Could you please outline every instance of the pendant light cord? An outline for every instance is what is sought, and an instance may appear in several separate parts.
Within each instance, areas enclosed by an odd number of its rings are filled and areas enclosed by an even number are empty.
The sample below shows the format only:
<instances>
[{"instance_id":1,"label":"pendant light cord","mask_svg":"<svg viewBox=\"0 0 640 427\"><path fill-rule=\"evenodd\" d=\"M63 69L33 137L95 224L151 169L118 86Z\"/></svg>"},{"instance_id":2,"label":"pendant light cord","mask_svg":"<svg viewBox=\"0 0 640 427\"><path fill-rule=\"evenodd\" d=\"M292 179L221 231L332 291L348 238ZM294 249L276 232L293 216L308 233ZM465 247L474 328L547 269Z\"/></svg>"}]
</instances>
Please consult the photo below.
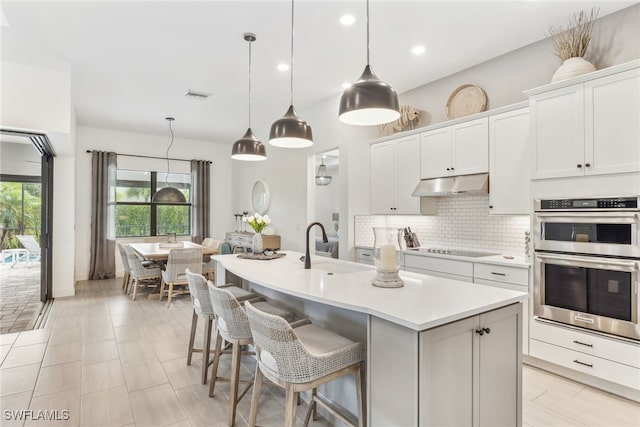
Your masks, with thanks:
<instances>
[{"instance_id":1,"label":"pendant light cord","mask_svg":"<svg viewBox=\"0 0 640 427\"><path fill-rule=\"evenodd\" d=\"M170 171L169 151L174 141L174 134L172 128L172 123L173 119L167 118L167 120L169 123L169 127L171 138L170 143L166 151L167 167L166 181L169 188L171 186L169 182L168 176L170 172Z\"/></svg>"},{"instance_id":2,"label":"pendant light cord","mask_svg":"<svg viewBox=\"0 0 640 427\"><path fill-rule=\"evenodd\" d=\"M370 64L370 45L369 38L370 40L369 19L369 0L367 0L366 3L366 28L367 48L367 56L366 61L368 67Z\"/></svg>"},{"instance_id":3,"label":"pendant light cord","mask_svg":"<svg viewBox=\"0 0 640 427\"><path fill-rule=\"evenodd\" d=\"M290 65L291 69L290 76L290 94L291 92L290 101L290 105L293 105L294 91L294 0L292 0L291 5L291 42Z\"/></svg>"},{"instance_id":4,"label":"pendant light cord","mask_svg":"<svg viewBox=\"0 0 640 427\"><path fill-rule=\"evenodd\" d=\"M252 57L251 52L251 48L252 40L249 40L249 95L248 104L249 108L248 115L249 128L251 128L251 67L252 63L251 59Z\"/></svg>"}]
</instances>

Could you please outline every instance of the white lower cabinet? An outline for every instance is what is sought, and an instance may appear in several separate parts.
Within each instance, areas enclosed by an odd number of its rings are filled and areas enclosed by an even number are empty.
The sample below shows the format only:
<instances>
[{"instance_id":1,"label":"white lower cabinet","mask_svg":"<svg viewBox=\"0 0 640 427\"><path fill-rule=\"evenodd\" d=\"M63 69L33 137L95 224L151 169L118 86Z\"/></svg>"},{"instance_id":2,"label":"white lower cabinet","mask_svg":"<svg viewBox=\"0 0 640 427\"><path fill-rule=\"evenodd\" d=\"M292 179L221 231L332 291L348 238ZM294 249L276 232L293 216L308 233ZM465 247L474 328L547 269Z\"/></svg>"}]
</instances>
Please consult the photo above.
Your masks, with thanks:
<instances>
[{"instance_id":1,"label":"white lower cabinet","mask_svg":"<svg viewBox=\"0 0 640 427\"><path fill-rule=\"evenodd\" d=\"M583 332L576 329L553 324L534 319L530 326L530 356L540 359L599 378L640 391L640 344L630 342L587 332Z\"/></svg>"},{"instance_id":2,"label":"white lower cabinet","mask_svg":"<svg viewBox=\"0 0 640 427\"><path fill-rule=\"evenodd\" d=\"M373 249L367 248L357 248L355 249L356 257L356 262L366 264L372 265L374 264L373 257Z\"/></svg>"},{"instance_id":3,"label":"white lower cabinet","mask_svg":"<svg viewBox=\"0 0 640 427\"><path fill-rule=\"evenodd\" d=\"M474 283L528 293L529 291L529 268L506 266L502 265L478 263L474 263ZM522 329L522 344L523 354L529 355L529 333L530 311L529 309L530 301L528 300L521 303L523 316Z\"/></svg>"},{"instance_id":4,"label":"white lower cabinet","mask_svg":"<svg viewBox=\"0 0 640 427\"><path fill-rule=\"evenodd\" d=\"M419 255L405 254L404 259L404 270L427 275L452 279L468 282L473 282L473 263L468 261L457 260Z\"/></svg>"},{"instance_id":5,"label":"white lower cabinet","mask_svg":"<svg viewBox=\"0 0 640 427\"><path fill-rule=\"evenodd\" d=\"M370 406L372 426L517 426L522 424L522 361L520 328L522 317L520 304L515 304L421 332L412 331L376 318L371 318L372 346L369 350ZM416 402L407 396L418 396Z\"/></svg>"},{"instance_id":6,"label":"white lower cabinet","mask_svg":"<svg viewBox=\"0 0 640 427\"><path fill-rule=\"evenodd\" d=\"M520 334L521 310L520 305L514 305L420 333L420 426L512 426L521 425L521 369Z\"/></svg>"}]
</instances>

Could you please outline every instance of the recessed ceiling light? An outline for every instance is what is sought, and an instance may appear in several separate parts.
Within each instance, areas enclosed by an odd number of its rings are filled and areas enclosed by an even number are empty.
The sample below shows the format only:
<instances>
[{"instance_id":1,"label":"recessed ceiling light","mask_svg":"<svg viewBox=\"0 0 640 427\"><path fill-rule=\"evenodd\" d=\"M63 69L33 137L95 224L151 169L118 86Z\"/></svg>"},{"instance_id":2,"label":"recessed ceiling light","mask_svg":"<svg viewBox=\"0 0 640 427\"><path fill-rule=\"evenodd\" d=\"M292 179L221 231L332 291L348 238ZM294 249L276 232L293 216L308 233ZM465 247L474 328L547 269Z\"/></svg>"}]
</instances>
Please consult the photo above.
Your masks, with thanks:
<instances>
[{"instance_id":1,"label":"recessed ceiling light","mask_svg":"<svg viewBox=\"0 0 640 427\"><path fill-rule=\"evenodd\" d=\"M284 63L280 63L277 65L277 69L280 71L285 71L289 70L289 64Z\"/></svg>"},{"instance_id":2,"label":"recessed ceiling light","mask_svg":"<svg viewBox=\"0 0 640 427\"><path fill-rule=\"evenodd\" d=\"M351 25L355 23L355 18L353 15L349 14L345 14L340 17L340 23L343 25L347 26Z\"/></svg>"},{"instance_id":3,"label":"recessed ceiling light","mask_svg":"<svg viewBox=\"0 0 640 427\"><path fill-rule=\"evenodd\" d=\"M425 51L425 47L421 45L416 45L411 49L411 53L415 55L420 55L424 53Z\"/></svg>"},{"instance_id":4,"label":"recessed ceiling light","mask_svg":"<svg viewBox=\"0 0 640 427\"><path fill-rule=\"evenodd\" d=\"M341 84L341 87L344 89L346 89L352 86L352 83L348 82L345 82Z\"/></svg>"}]
</instances>

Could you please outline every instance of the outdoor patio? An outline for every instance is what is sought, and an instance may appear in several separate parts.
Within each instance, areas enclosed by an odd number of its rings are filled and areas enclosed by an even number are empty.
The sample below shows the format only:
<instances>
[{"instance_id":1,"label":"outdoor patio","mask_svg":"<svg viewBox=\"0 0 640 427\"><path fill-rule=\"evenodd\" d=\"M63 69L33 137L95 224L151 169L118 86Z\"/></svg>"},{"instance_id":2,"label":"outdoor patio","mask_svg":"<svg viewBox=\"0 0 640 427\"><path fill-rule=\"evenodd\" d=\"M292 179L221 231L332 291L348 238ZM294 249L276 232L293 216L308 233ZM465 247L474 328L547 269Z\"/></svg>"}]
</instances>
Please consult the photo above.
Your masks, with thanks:
<instances>
[{"instance_id":1,"label":"outdoor patio","mask_svg":"<svg viewBox=\"0 0 640 427\"><path fill-rule=\"evenodd\" d=\"M40 300L40 262L33 262L29 265L25 262L18 262L13 265L9 263L0 263L0 335L12 332L19 332L32 329L39 313L42 304Z\"/></svg>"}]
</instances>

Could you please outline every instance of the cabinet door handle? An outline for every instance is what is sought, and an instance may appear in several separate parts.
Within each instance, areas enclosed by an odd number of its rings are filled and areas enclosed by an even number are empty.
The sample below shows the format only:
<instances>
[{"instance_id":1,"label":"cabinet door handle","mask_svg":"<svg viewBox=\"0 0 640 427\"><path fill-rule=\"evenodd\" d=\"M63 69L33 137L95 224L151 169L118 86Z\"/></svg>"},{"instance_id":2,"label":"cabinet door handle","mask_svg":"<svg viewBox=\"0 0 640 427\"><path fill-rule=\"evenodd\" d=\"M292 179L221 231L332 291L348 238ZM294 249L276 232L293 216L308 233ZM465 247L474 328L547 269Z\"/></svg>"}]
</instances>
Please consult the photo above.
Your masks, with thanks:
<instances>
[{"instance_id":1,"label":"cabinet door handle","mask_svg":"<svg viewBox=\"0 0 640 427\"><path fill-rule=\"evenodd\" d=\"M586 167L591 167L591 164L590 163L586 163L585 166Z\"/></svg>"},{"instance_id":2,"label":"cabinet door handle","mask_svg":"<svg viewBox=\"0 0 640 427\"><path fill-rule=\"evenodd\" d=\"M452 172L454 169L454 167L451 167Z\"/></svg>"},{"instance_id":3,"label":"cabinet door handle","mask_svg":"<svg viewBox=\"0 0 640 427\"><path fill-rule=\"evenodd\" d=\"M487 327L488 328L483 328L483 329L488 335L491 331L491 329Z\"/></svg>"},{"instance_id":4,"label":"cabinet door handle","mask_svg":"<svg viewBox=\"0 0 640 427\"><path fill-rule=\"evenodd\" d=\"M507 275L504 273L495 272L491 272L492 275L505 276Z\"/></svg>"},{"instance_id":5,"label":"cabinet door handle","mask_svg":"<svg viewBox=\"0 0 640 427\"><path fill-rule=\"evenodd\" d=\"M577 164L577 168L582 168L582 164Z\"/></svg>"},{"instance_id":6,"label":"cabinet door handle","mask_svg":"<svg viewBox=\"0 0 640 427\"><path fill-rule=\"evenodd\" d=\"M448 171L452 170L450 168L446 168L447 172Z\"/></svg>"},{"instance_id":7,"label":"cabinet door handle","mask_svg":"<svg viewBox=\"0 0 640 427\"><path fill-rule=\"evenodd\" d=\"M578 364L592 368L593 368L593 364L589 364L589 363L582 362L576 359L576 360L572 361L577 364Z\"/></svg>"},{"instance_id":8,"label":"cabinet door handle","mask_svg":"<svg viewBox=\"0 0 640 427\"><path fill-rule=\"evenodd\" d=\"M577 344L588 347L592 348L594 347L593 344L586 343L576 340L572 341L576 344Z\"/></svg>"},{"instance_id":9,"label":"cabinet door handle","mask_svg":"<svg viewBox=\"0 0 640 427\"><path fill-rule=\"evenodd\" d=\"M481 336L484 335L485 331L484 328L480 328L482 329L477 329L476 328L475 333Z\"/></svg>"},{"instance_id":10,"label":"cabinet door handle","mask_svg":"<svg viewBox=\"0 0 640 427\"><path fill-rule=\"evenodd\" d=\"M492 209L493 207L494 206L490 205L489 208Z\"/></svg>"}]
</instances>

